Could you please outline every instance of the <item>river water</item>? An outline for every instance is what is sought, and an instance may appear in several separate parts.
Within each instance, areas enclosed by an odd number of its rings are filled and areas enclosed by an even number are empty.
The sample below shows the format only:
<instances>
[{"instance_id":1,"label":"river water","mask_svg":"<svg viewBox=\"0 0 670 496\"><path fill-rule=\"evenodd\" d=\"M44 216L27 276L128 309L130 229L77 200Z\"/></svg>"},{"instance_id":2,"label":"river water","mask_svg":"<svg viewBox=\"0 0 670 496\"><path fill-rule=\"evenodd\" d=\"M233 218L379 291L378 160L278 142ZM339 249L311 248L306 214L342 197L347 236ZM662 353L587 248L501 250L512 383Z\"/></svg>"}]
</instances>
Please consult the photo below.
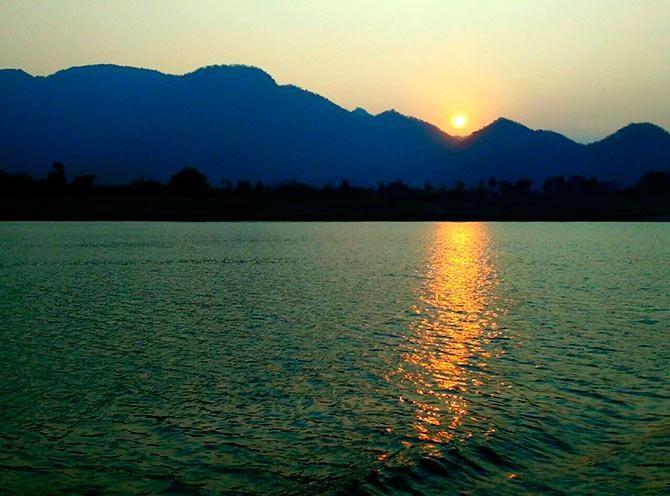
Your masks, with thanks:
<instances>
[{"instance_id":1,"label":"river water","mask_svg":"<svg viewBox=\"0 0 670 496\"><path fill-rule=\"evenodd\" d=\"M668 494L670 483L670 223L2 223L0 231L0 493L169 494Z\"/></svg>"}]
</instances>

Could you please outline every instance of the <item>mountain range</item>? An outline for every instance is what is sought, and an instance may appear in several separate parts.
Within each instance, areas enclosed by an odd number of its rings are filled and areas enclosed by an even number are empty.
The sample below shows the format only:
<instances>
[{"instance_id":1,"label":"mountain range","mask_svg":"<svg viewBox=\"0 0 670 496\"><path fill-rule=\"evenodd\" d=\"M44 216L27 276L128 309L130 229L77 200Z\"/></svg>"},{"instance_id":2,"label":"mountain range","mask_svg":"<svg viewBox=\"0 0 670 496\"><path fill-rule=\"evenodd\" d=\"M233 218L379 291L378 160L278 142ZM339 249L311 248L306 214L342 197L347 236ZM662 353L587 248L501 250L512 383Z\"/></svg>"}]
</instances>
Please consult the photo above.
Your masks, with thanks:
<instances>
[{"instance_id":1,"label":"mountain range","mask_svg":"<svg viewBox=\"0 0 670 496\"><path fill-rule=\"evenodd\" d=\"M152 70L106 65L69 68L44 77L12 69L0 70L0 170L44 176L54 161L64 162L68 175L95 174L99 183L122 184L142 177L163 181L186 165L202 170L214 185L222 179L279 182L294 180L315 184L338 183L344 179L356 185L373 185L399 179L412 186L451 184L459 179L469 184L492 177L508 180L527 178L537 183L550 176L585 175L625 185L634 183L643 173L652 170L670 171L670 133L650 123L632 123L600 141L583 145L555 132L532 129L503 117L466 137L451 136L431 124L392 110L373 115L360 108L350 112L319 95L292 85L279 85L262 69L245 66L209 66L184 75L171 75Z\"/></svg>"}]
</instances>

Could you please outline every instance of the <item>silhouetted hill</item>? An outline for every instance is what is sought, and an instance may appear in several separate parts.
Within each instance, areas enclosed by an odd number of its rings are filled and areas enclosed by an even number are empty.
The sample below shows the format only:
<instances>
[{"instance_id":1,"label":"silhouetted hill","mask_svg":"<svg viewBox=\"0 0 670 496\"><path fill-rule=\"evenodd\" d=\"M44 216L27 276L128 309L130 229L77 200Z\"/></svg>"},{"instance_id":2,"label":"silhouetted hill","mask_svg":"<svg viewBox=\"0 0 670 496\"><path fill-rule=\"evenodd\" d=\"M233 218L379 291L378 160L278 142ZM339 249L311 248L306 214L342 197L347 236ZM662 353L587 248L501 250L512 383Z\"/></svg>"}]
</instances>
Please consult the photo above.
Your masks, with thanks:
<instances>
[{"instance_id":1,"label":"silhouetted hill","mask_svg":"<svg viewBox=\"0 0 670 496\"><path fill-rule=\"evenodd\" d=\"M530 178L537 183L547 176L580 174L595 175L604 180L636 181L646 170L668 170L670 162L670 139L665 131L653 125L632 125L597 143L582 145L550 131L537 131L503 118L465 138L454 138L428 123L390 111L374 116L359 108L351 112L316 94L291 85L278 85L270 75L257 68L242 66L209 66L181 76L164 74L157 71L108 65L69 68L46 77L34 77L20 70L0 70L0 168L9 172L25 171L41 177L55 160L65 163L68 175L95 174L99 183L126 183L141 176L163 181L187 164L199 168L215 185L221 178L271 182L295 180L316 184L338 183L345 178L355 184L372 184L400 179L411 185L454 183L458 178L470 182L494 176L500 179Z\"/></svg>"},{"instance_id":2,"label":"silhouetted hill","mask_svg":"<svg viewBox=\"0 0 670 496\"><path fill-rule=\"evenodd\" d=\"M532 130L520 124L505 118L499 118L491 124L464 139L461 144L460 164L462 168L459 175L470 182L494 176L510 180L528 178L536 182L548 176L579 174L585 162L585 151L583 146L557 133L540 130Z\"/></svg>"},{"instance_id":3,"label":"silhouetted hill","mask_svg":"<svg viewBox=\"0 0 670 496\"><path fill-rule=\"evenodd\" d=\"M639 171L658 170L670 171L670 133L655 125L647 123L632 123L600 141L588 145L589 164L586 170L588 174L600 177L607 177L624 184L632 183Z\"/></svg>"}]
</instances>

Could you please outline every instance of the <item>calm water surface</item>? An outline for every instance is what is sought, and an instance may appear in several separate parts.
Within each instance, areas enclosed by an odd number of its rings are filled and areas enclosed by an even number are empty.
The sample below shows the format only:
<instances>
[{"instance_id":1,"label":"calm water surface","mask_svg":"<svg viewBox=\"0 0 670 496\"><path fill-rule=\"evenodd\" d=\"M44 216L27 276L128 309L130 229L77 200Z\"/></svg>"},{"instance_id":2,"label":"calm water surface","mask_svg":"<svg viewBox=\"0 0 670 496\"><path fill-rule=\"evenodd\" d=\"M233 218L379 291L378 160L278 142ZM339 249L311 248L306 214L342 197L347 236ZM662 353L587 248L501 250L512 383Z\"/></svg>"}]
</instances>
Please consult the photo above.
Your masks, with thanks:
<instances>
[{"instance_id":1,"label":"calm water surface","mask_svg":"<svg viewBox=\"0 0 670 496\"><path fill-rule=\"evenodd\" d=\"M0 492L122 494L669 494L670 484L670 224L306 223L3 223L0 232Z\"/></svg>"}]
</instances>

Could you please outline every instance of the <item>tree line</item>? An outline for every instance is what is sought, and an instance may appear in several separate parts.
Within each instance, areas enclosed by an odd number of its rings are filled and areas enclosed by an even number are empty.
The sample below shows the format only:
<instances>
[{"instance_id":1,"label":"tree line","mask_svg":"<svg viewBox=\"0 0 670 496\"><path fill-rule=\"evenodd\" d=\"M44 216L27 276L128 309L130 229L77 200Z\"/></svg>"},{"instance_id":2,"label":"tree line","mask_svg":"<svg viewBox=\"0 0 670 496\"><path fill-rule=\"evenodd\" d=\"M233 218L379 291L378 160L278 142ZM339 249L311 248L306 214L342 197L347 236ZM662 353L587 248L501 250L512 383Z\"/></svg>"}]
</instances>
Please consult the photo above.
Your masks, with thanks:
<instances>
[{"instance_id":1,"label":"tree line","mask_svg":"<svg viewBox=\"0 0 670 496\"><path fill-rule=\"evenodd\" d=\"M56 161L45 178L35 178L25 173L10 174L0 170L0 191L11 194L42 193L78 194L99 192L103 190L146 195L169 194L193 196L216 196L228 194L249 195L322 196L380 196L422 198L446 197L454 199L482 200L499 198L541 196L598 196L618 194L664 196L670 195L670 173L659 171L646 172L634 187L621 188L612 183L599 181L596 177L572 176L567 178L560 176L546 178L539 186L528 179L510 181L493 178L478 181L475 186L467 186L460 180L449 186L437 186L427 183L421 188L410 187L399 179L388 183L381 182L375 187L357 187L350 184L346 179L336 185L328 183L320 187L295 181L273 184L257 181L239 180L235 182L225 179L216 186L211 184L205 174L193 167L185 167L171 176L167 183L140 178L125 186L104 186L95 184L96 176L92 174L76 176L68 182L64 165Z\"/></svg>"}]
</instances>

